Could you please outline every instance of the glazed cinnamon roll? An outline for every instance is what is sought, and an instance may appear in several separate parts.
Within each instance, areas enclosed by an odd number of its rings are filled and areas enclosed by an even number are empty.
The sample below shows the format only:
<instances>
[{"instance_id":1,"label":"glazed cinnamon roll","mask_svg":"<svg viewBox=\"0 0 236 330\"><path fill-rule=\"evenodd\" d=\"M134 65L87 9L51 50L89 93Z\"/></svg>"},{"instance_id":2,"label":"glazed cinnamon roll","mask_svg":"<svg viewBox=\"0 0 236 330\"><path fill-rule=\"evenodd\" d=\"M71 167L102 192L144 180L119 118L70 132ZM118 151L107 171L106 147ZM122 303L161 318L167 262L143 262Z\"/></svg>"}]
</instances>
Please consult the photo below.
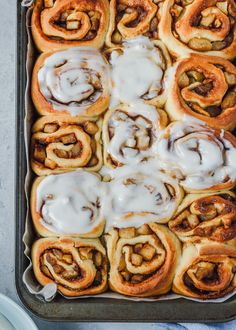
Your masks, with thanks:
<instances>
[{"instance_id":1,"label":"glazed cinnamon roll","mask_svg":"<svg viewBox=\"0 0 236 330\"><path fill-rule=\"evenodd\" d=\"M36 231L39 235L44 237L57 236L70 236L87 237L91 238L100 236L103 231L105 221L101 212L102 196L102 184L98 175L81 170L75 172L53 175L37 178L34 182L32 187L30 205L31 203L31 212L32 218Z\"/></svg>"},{"instance_id":2,"label":"glazed cinnamon roll","mask_svg":"<svg viewBox=\"0 0 236 330\"><path fill-rule=\"evenodd\" d=\"M109 110L104 117L103 126L103 139L104 161L105 165L112 168L119 166L137 164L143 161L146 161L154 157L153 150L157 137L159 131L166 126L167 120L166 113L162 110L156 110L156 108L151 106L147 106L140 104L133 105L135 106L120 105L116 108Z\"/></svg>"},{"instance_id":3,"label":"glazed cinnamon roll","mask_svg":"<svg viewBox=\"0 0 236 330\"><path fill-rule=\"evenodd\" d=\"M95 116L105 111L109 104L109 71L108 64L102 55L95 49L87 47L78 47L59 52L43 53L37 60L33 71L31 91L34 104L40 115L59 114L69 114L73 116L80 115Z\"/></svg>"},{"instance_id":4,"label":"glazed cinnamon roll","mask_svg":"<svg viewBox=\"0 0 236 330\"><path fill-rule=\"evenodd\" d=\"M206 299L214 299L222 297L235 290L236 284L236 278L235 274L236 270L236 251L235 247L217 243L206 244L188 244L184 246L182 256L178 265L176 271L173 283L173 291L179 294L193 298Z\"/></svg>"},{"instance_id":5,"label":"glazed cinnamon roll","mask_svg":"<svg viewBox=\"0 0 236 330\"><path fill-rule=\"evenodd\" d=\"M123 43L123 47L119 47L108 49L104 53L111 65L111 83L112 89L111 106L113 107L121 103L126 103L128 104L136 102L137 100L153 105L162 107L166 100L165 77L165 71L171 64L171 60L168 52L164 44L160 40L151 41L146 37L141 36L136 38L130 39Z\"/></svg>"},{"instance_id":6,"label":"glazed cinnamon roll","mask_svg":"<svg viewBox=\"0 0 236 330\"><path fill-rule=\"evenodd\" d=\"M106 231L114 227L119 228L138 227L145 223L153 222L164 223L168 222L175 212L183 197L183 191L179 186L177 181L169 176L158 171L152 172L149 166L146 167L149 172L138 172L134 173L134 168L125 166L121 169L125 172L118 175L109 183L103 210L106 221Z\"/></svg>"},{"instance_id":7,"label":"glazed cinnamon roll","mask_svg":"<svg viewBox=\"0 0 236 330\"><path fill-rule=\"evenodd\" d=\"M86 46L93 46L99 48L103 45L108 27L109 19L109 2L106 0L53 0L36 0L33 10L31 23L32 27L31 31L36 45L40 51L45 52L83 45Z\"/></svg>"},{"instance_id":8,"label":"glazed cinnamon roll","mask_svg":"<svg viewBox=\"0 0 236 330\"><path fill-rule=\"evenodd\" d=\"M65 296L73 297L98 294L105 291L107 287L107 263L106 252L99 239L53 238L44 238L36 241L32 248L32 261L34 273L37 280L42 286L52 283L55 283L59 292Z\"/></svg>"},{"instance_id":9,"label":"glazed cinnamon roll","mask_svg":"<svg viewBox=\"0 0 236 330\"><path fill-rule=\"evenodd\" d=\"M154 223L150 223L137 228L132 227L124 229L112 229L108 234L106 238L108 256L110 264L109 283L112 290L128 296L137 296L142 297L155 296L164 294L170 290L172 282L181 251L180 243L174 234L169 231L167 227Z\"/></svg>"},{"instance_id":10,"label":"glazed cinnamon roll","mask_svg":"<svg viewBox=\"0 0 236 330\"><path fill-rule=\"evenodd\" d=\"M108 47L112 47L121 44L123 40L129 39L135 37L142 35L152 38L157 39L158 37L158 32L159 14L158 16L159 5L163 0L111 0L110 3L110 22L108 32L106 36L106 43Z\"/></svg>"},{"instance_id":11,"label":"glazed cinnamon roll","mask_svg":"<svg viewBox=\"0 0 236 330\"><path fill-rule=\"evenodd\" d=\"M179 207L176 214L172 220L170 220L168 224L170 229L178 236L181 241L188 242L195 242L204 239L216 241L224 243L236 238L236 197L234 193L229 191L221 191L221 192L209 195L205 194L197 194L187 195Z\"/></svg>"},{"instance_id":12,"label":"glazed cinnamon roll","mask_svg":"<svg viewBox=\"0 0 236 330\"><path fill-rule=\"evenodd\" d=\"M230 131L236 127L236 67L231 63L219 57L192 54L186 59L181 60L177 63L173 74L169 76L168 95L166 104L166 108L172 120L181 120L185 114L192 116L204 121L209 125L216 128L222 128Z\"/></svg>"},{"instance_id":13,"label":"glazed cinnamon roll","mask_svg":"<svg viewBox=\"0 0 236 330\"><path fill-rule=\"evenodd\" d=\"M100 137L101 133L101 121L95 118L91 119L80 117L72 117L68 115L51 115L43 117L36 121L32 128L31 149L31 165L34 172L38 175L47 175L51 173L57 173L74 170L80 168L84 168L96 171L102 166L102 157Z\"/></svg>"},{"instance_id":14,"label":"glazed cinnamon roll","mask_svg":"<svg viewBox=\"0 0 236 330\"><path fill-rule=\"evenodd\" d=\"M159 160L159 166L165 171L179 178L181 184L187 192L216 191L223 189L230 189L234 187L236 183L236 139L231 133L220 130L214 130L203 124L193 121L190 119L185 121L171 123L159 136L157 147L157 156Z\"/></svg>"},{"instance_id":15,"label":"glazed cinnamon roll","mask_svg":"<svg viewBox=\"0 0 236 330\"><path fill-rule=\"evenodd\" d=\"M160 15L159 32L160 39L164 42L170 51L175 56L185 56L190 53L203 53L209 55L221 56L227 59L233 59L236 55L236 5L234 0L216 1L218 0L168 0L163 2L163 4Z\"/></svg>"}]
</instances>

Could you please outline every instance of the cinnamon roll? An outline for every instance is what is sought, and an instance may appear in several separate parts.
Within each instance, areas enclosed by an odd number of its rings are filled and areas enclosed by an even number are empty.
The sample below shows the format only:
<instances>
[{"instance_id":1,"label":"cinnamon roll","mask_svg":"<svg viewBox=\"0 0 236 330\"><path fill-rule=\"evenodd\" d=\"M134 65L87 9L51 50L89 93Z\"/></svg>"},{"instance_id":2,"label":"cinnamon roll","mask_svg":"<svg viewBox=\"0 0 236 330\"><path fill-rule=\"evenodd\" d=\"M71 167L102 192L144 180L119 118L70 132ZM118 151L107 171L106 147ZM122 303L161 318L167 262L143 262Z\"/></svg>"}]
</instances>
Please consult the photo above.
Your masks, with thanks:
<instances>
[{"instance_id":1,"label":"cinnamon roll","mask_svg":"<svg viewBox=\"0 0 236 330\"><path fill-rule=\"evenodd\" d=\"M174 75L169 75L168 95L166 105L166 109L169 115L172 120L181 120L185 114L189 115L204 121L209 125L216 128L222 128L230 131L236 127L236 67L231 63L219 57L192 54L186 59L181 60L175 65Z\"/></svg>"},{"instance_id":2,"label":"cinnamon roll","mask_svg":"<svg viewBox=\"0 0 236 330\"><path fill-rule=\"evenodd\" d=\"M151 222L164 223L168 222L175 212L183 197L183 191L179 186L177 181L167 175L157 171L153 173L138 172L134 173L134 168L124 167L124 173L116 176L109 184L103 211L106 219L106 231L114 227L118 228L137 227L141 226L142 224ZM146 168L150 171L149 167Z\"/></svg>"},{"instance_id":3,"label":"cinnamon roll","mask_svg":"<svg viewBox=\"0 0 236 330\"><path fill-rule=\"evenodd\" d=\"M133 106L124 105L120 105L117 107L108 111L104 117L103 126L103 139L104 161L105 165L112 168L119 166L137 164L143 161L146 161L153 158L153 148L157 139L157 135L160 130L166 126L167 120L167 114L162 110L156 110L156 108L151 106L146 106L140 103Z\"/></svg>"},{"instance_id":4,"label":"cinnamon roll","mask_svg":"<svg viewBox=\"0 0 236 330\"><path fill-rule=\"evenodd\" d=\"M185 190L190 192L213 191L217 191L223 189L230 189L234 187L236 183L236 139L231 133L220 130L214 130L203 124L193 121L190 119L185 121L171 123L159 136L156 151L159 162L159 166L165 171L179 178L181 184Z\"/></svg>"},{"instance_id":5,"label":"cinnamon roll","mask_svg":"<svg viewBox=\"0 0 236 330\"><path fill-rule=\"evenodd\" d=\"M236 55L236 5L234 0L216 1L218 0L165 0L163 4L160 15L159 32L160 39L164 42L170 51L175 56L185 56L190 53L202 53L210 55L220 56L227 59L233 59Z\"/></svg>"},{"instance_id":6,"label":"cinnamon roll","mask_svg":"<svg viewBox=\"0 0 236 330\"><path fill-rule=\"evenodd\" d=\"M101 293L105 291L107 287L107 263L106 252L99 239L53 238L43 238L36 241L32 248L32 260L34 273L37 280L42 286L52 283L55 283L59 292L65 296L72 297L76 297L86 295L92 295Z\"/></svg>"},{"instance_id":7,"label":"cinnamon roll","mask_svg":"<svg viewBox=\"0 0 236 330\"><path fill-rule=\"evenodd\" d=\"M206 299L214 299L222 297L235 290L236 284L236 278L235 274L236 270L236 251L235 247L217 243L206 244L188 244L184 246L182 256L178 265L176 271L173 283L173 291L179 294L193 298Z\"/></svg>"},{"instance_id":8,"label":"cinnamon roll","mask_svg":"<svg viewBox=\"0 0 236 330\"><path fill-rule=\"evenodd\" d=\"M178 236L181 241L188 242L196 242L200 240L205 239L221 242L228 242L236 238L236 197L234 193L229 191L220 191L222 192L211 194L197 194L187 195L179 207L173 219L169 221L168 225L172 232L173 232Z\"/></svg>"},{"instance_id":9,"label":"cinnamon roll","mask_svg":"<svg viewBox=\"0 0 236 330\"><path fill-rule=\"evenodd\" d=\"M100 136L101 134L101 120L94 118L72 117L68 115L49 115L41 118L33 125L31 143L31 165L34 172L38 175L47 175L51 173L59 173L74 170L80 168L84 168L96 171L102 166L102 156Z\"/></svg>"},{"instance_id":10,"label":"cinnamon roll","mask_svg":"<svg viewBox=\"0 0 236 330\"><path fill-rule=\"evenodd\" d=\"M151 41L146 37L141 36L136 38L130 39L123 43L123 47L119 47L108 49L104 53L111 65L111 85L112 89L111 98L111 106L114 107L120 103L129 104L139 101L162 107L166 100L165 77L165 71L171 64L171 60L168 52L164 44L160 40Z\"/></svg>"},{"instance_id":11,"label":"cinnamon roll","mask_svg":"<svg viewBox=\"0 0 236 330\"><path fill-rule=\"evenodd\" d=\"M108 47L112 47L121 44L123 40L129 39L135 37L142 35L152 38L157 39L158 37L158 32L159 14L158 16L159 5L163 0L111 0L110 3L110 22L108 31L106 37L106 43Z\"/></svg>"},{"instance_id":12,"label":"cinnamon roll","mask_svg":"<svg viewBox=\"0 0 236 330\"><path fill-rule=\"evenodd\" d=\"M39 235L44 237L57 236L74 236L90 238L97 237L101 235L103 231L105 222L101 211L102 197L102 184L98 175L93 174L86 171L81 170L74 172L48 176L37 178L33 184L31 194L31 212L32 218L36 231Z\"/></svg>"},{"instance_id":13,"label":"cinnamon roll","mask_svg":"<svg viewBox=\"0 0 236 330\"><path fill-rule=\"evenodd\" d=\"M135 296L144 297L155 296L167 293L170 289L176 268L181 252L180 243L174 234L169 231L167 227L154 223L150 223L137 228L132 227L123 229L112 229L106 237L108 257L110 262L109 283L112 290L128 296Z\"/></svg>"},{"instance_id":14,"label":"cinnamon roll","mask_svg":"<svg viewBox=\"0 0 236 330\"><path fill-rule=\"evenodd\" d=\"M78 47L58 52L44 53L37 59L33 72L31 89L32 93L32 98L35 106L40 115L59 114L69 114L73 116L79 115L94 116L98 115L105 111L109 104L109 68L108 64L102 55L95 49L87 47Z\"/></svg>"},{"instance_id":15,"label":"cinnamon roll","mask_svg":"<svg viewBox=\"0 0 236 330\"><path fill-rule=\"evenodd\" d=\"M34 40L37 47L40 51L45 52L55 50L59 50L71 47L84 45L85 46L93 46L99 48L103 45L109 22L109 2L105 0L36 0L33 10L31 23L32 27L31 29Z\"/></svg>"}]
</instances>

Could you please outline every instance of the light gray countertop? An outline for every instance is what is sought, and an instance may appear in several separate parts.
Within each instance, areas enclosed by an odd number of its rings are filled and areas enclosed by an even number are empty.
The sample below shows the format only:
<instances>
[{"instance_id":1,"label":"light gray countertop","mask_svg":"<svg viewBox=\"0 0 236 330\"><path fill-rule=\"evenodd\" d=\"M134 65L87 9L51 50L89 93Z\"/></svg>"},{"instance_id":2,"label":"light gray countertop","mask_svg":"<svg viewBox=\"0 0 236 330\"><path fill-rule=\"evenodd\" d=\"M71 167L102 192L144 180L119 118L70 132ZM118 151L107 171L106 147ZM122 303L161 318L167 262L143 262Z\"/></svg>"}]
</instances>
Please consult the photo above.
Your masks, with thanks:
<instances>
[{"instance_id":1,"label":"light gray countertop","mask_svg":"<svg viewBox=\"0 0 236 330\"><path fill-rule=\"evenodd\" d=\"M15 76L16 36L16 1L12 0L0 0L1 8L0 51L1 92L0 113L0 140L1 138L0 150L0 205L0 292L4 294L21 304L17 296L14 281L14 169L15 147L15 86L14 82ZM110 329L109 324L90 324L85 323L81 324L63 323L58 324L46 322L33 317L39 329L49 330L90 329ZM143 330L153 328L151 325L131 325L125 325L126 329L130 329ZM115 324L111 325L114 330L123 328L124 325Z\"/></svg>"}]
</instances>

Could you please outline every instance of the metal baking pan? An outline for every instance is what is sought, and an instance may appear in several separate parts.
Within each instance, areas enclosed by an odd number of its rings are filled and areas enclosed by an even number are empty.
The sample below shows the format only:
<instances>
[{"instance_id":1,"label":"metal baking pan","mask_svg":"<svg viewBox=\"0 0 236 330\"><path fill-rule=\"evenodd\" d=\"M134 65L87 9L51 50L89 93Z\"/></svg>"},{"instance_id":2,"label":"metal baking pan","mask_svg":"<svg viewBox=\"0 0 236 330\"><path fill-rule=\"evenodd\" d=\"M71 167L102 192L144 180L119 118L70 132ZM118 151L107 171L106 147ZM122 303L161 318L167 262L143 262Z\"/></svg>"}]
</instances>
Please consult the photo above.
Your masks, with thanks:
<instances>
[{"instance_id":1,"label":"metal baking pan","mask_svg":"<svg viewBox=\"0 0 236 330\"><path fill-rule=\"evenodd\" d=\"M17 1L17 82L16 89L17 93L16 112L16 174L15 201L15 228L16 232L15 237L15 244L16 251L15 256L15 277L16 287L19 297L26 308L39 317L51 321L102 321L153 322L221 322L231 320L236 318L236 296L222 303L200 303L182 299L157 302L137 302L104 298L91 298L71 300L67 300L58 295L52 302L48 303L38 300L35 296L30 294L23 283L22 276L28 262L24 254L24 246L22 240L24 231L26 211L26 202L24 190L24 180L26 173L26 163L24 137L24 92L26 81L25 63L26 59L27 35L26 33L25 20L26 9L21 7L20 1Z\"/></svg>"}]
</instances>

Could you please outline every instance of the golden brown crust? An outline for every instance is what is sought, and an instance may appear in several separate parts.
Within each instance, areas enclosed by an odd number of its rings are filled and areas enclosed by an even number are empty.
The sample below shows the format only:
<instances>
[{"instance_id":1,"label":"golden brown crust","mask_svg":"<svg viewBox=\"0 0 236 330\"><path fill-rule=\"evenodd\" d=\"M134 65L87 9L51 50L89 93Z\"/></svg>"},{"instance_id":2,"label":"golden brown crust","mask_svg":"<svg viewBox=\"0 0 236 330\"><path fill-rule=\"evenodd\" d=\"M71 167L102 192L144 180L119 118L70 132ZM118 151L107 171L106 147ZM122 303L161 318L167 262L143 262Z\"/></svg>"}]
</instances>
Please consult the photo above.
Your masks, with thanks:
<instances>
[{"instance_id":1,"label":"golden brown crust","mask_svg":"<svg viewBox=\"0 0 236 330\"><path fill-rule=\"evenodd\" d=\"M227 242L233 240L235 245L236 231L236 197L234 193L229 191L221 191L221 192L209 194L192 194L186 196L179 207L173 219L168 222L170 230L176 234L182 242L197 242L201 240L207 239L219 242Z\"/></svg>"},{"instance_id":2,"label":"golden brown crust","mask_svg":"<svg viewBox=\"0 0 236 330\"><path fill-rule=\"evenodd\" d=\"M134 227L122 229L113 229L107 234L106 238L108 254L110 265L109 283L112 290L128 296L136 296L143 297L156 296L164 294L170 290L177 263L180 256L181 250L180 244L176 236L165 227L154 223L150 223L136 229Z\"/></svg>"},{"instance_id":3,"label":"golden brown crust","mask_svg":"<svg viewBox=\"0 0 236 330\"><path fill-rule=\"evenodd\" d=\"M156 1L152 0L110 0L110 19L109 28L106 37L106 45L109 47L115 46L121 44L123 40L143 35L151 38L158 39L158 30L159 14L158 16L159 4L163 1L159 0Z\"/></svg>"},{"instance_id":4,"label":"golden brown crust","mask_svg":"<svg viewBox=\"0 0 236 330\"><path fill-rule=\"evenodd\" d=\"M70 297L76 297L86 295L91 295L98 294L105 291L107 287L107 260L105 250L98 239L54 238L44 238L36 241L32 248L32 260L34 273L37 280L40 284L44 286L51 283L55 283L59 292L64 295Z\"/></svg>"},{"instance_id":5,"label":"golden brown crust","mask_svg":"<svg viewBox=\"0 0 236 330\"><path fill-rule=\"evenodd\" d=\"M34 172L39 176L54 173L59 173L74 170L78 168L87 168L85 169L96 171L100 169L102 165L102 156L100 136L101 134L101 119L80 117L72 117L68 115L50 115L39 119L34 125L32 129L33 134L31 140L31 165Z\"/></svg>"},{"instance_id":6,"label":"golden brown crust","mask_svg":"<svg viewBox=\"0 0 236 330\"><path fill-rule=\"evenodd\" d=\"M64 0L36 0L33 11L31 23L32 27L31 31L36 45L41 52L45 52L65 49L70 47L81 46L92 46L98 48L102 47L108 27L109 17L109 4L107 0L72 0L68 1Z\"/></svg>"},{"instance_id":7,"label":"golden brown crust","mask_svg":"<svg viewBox=\"0 0 236 330\"><path fill-rule=\"evenodd\" d=\"M191 53L203 53L207 55L211 55L224 57L226 59L233 59L236 55L236 6L234 0L227 0L223 2L215 0L191 0L187 1L181 0L168 0L163 3L160 15L159 32L160 39L166 44L173 56L185 56Z\"/></svg>"},{"instance_id":8,"label":"golden brown crust","mask_svg":"<svg viewBox=\"0 0 236 330\"><path fill-rule=\"evenodd\" d=\"M223 297L234 290L236 286L235 270L236 262L236 251L235 246L229 246L225 244L212 243L197 244L186 244L183 249L183 253L179 265L178 265L173 283L173 291L176 293L193 298L206 299L215 299Z\"/></svg>"},{"instance_id":9,"label":"golden brown crust","mask_svg":"<svg viewBox=\"0 0 236 330\"><path fill-rule=\"evenodd\" d=\"M37 208L37 191L40 184L46 177L42 177L37 177L34 181L31 190L30 201L30 205L31 215L34 227L38 235L42 237L57 237L62 235L66 237L67 236L71 236L75 237L90 238L96 238L101 236L103 232L105 224L105 222L104 217L99 214L98 213L99 220L96 226L93 226L89 232L83 234L79 233L75 233L71 232L71 234L67 234L63 233L59 234L59 233L45 226L42 220L43 219L42 208L42 204L39 211ZM78 217L78 221L79 221L83 220ZM65 217L65 223L67 219Z\"/></svg>"},{"instance_id":10,"label":"golden brown crust","mask_svg":"<svg viewBox=\"0 0 236 330\"><path fill-rule=\"evenodd\" d=\"M137 150L140 155L143 152L148 152L149 149L151 149L156 140L157 135L159 130L163 129L167 124L168 118L164 110L157 109L157 118L156 122L153 122L150 117L149 112L145 117L138 112L138 105L137 108L137 113L130 110L129 106L125 105L120 105L115 108L108 111L104 116L102 132L103 144L104 164L108 167L113 168L124 165L112 153L110 146L114 137L116 140L116 145L120 150L120 156L125 158L124 155L124 148L126 148L125 143L123 146L123 139L122 144L118 146L118 140L122 137L116 136L120 133L115 131L115 126L118 125L118 122L125 124L127 123L127 128L131 126L131 121L134 126L134 133L137 134L132 137L136 140L134 148L128 147L134 150ZM143 138L141 141L140 137L141 132ZM139 121L141 121L141 126L139 125Z\"/></svg>"},{"instance_id":11,"label":"golden brown crust","mask_svg":"<svg viewBox=\"0 0 236 330\"><path fill-rule=\"evenodd\" d=\"M236 126L236 68L232 63L219 57L191 54L188 58L179 61L174 75L171 79L167 98L166 109L169 115L172 120L182 120L184 115L189 115L199 119L205 122L209 125L215 128L220 128L228 130L233 130Z\"/></svg>"},{"instance_id":12,"label":"golden brown crust","mask_svg":"<svg viewBox=\"0 0 236 330\"><path fill-rule=\"evenodd\" d=\"M60 106L60 110L55 109L55 107L52 102L48 101L42 93L40 87L38 79L38 75L40 70L44 65L45 61L52 55L58 52L47 52L49 53L44 53L39 56L35 64L32 75L31 86L31 93L32 99L37 111L41 115L45 115L58 114L56 115L65 114L70 114L66 105L67 104L60 104L60 101L57 101ZM96 116L100 114L106 110L109 104L109 97L108 84L107 80L104 76L103 78L104 72L99 72L99 68L97 74L101 78L100 84L102 85L100 89L101 90L101 94L98 99L89 101L89 105L79 114L86 116ZM55 68L54 74L60 76L61 73L60 70ZM79 63L77 68L75 66L75 70L79 68ZM87 65L88 69L90 69L88 63ZM61 72L63 73L66 71L64 70ZM106 80L106 85L104 84Z\"/></svg>"}]
</instances>

